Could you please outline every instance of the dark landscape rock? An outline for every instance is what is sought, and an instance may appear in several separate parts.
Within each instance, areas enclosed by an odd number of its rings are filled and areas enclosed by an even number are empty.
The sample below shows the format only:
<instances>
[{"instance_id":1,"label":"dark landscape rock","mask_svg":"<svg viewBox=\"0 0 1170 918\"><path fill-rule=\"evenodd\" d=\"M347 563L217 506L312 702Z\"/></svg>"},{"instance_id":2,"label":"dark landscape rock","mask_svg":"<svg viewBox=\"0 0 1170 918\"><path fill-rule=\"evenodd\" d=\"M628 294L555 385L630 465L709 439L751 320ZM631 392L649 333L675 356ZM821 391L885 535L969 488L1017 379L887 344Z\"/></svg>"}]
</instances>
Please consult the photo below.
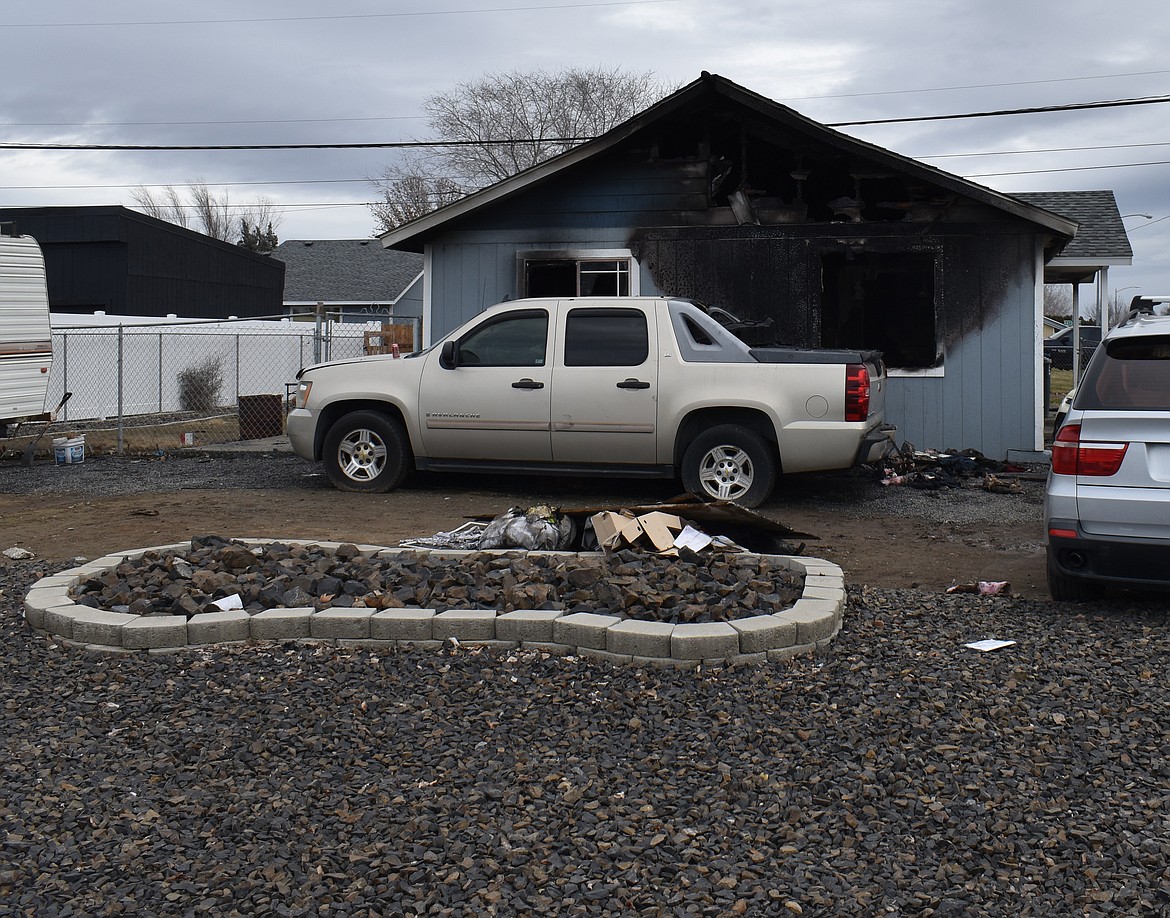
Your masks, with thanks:
<instances>
[{"instance_id":1,"label":"dark landscape rock","mask_svg":"<svg viewBox=\"0 0 1170 918\"><path fill-rule=\"evenodd\" d=\"M38 916L129 914L317 915L812 916L1165 916L1170 886L1170 707L1162 676L1170 650L1170 622L1164 605L1063 606L1014 598L867 589L851 591L842 631L825 654L765 666L679 671L528 652L367 650L298 643L238 645L168 654L96 655L36 635L20 618L21 599L39 568L26 562L0 567L0 729L5 759L0 778L0 914ZM981 654L962 645L985 636L1015 639L1012 647Z\"/></svg>"},{"instance_id":2,"label":"dark landscape rock","mask_svg":"<svg viewBox=\"0 0 1170 918\"><path fill-rule=\"evenodd\" d=\"M76 589L76 601L99 608L127 607L133 614L195 614L214 609L214 601L238 593L245 610L254 613L273 608L397 608L415 606L438 609L490 608L506 612L518 609L556 609L598 612L654 621L702 623L777 612L791 607L803 589L803 575L779 567L766 557L728 553L673 558L631 550L604 555L560 556L477 553L456 560L437 558L425 551L406 552L393 559L373 559L363 556L355 545L341 545L334 552L314 545L268 544L255 549L216 535L195 538L189 550L148 551L138 561L124 561L109 573L85 579Z\"/></svg>"}]
</instances>

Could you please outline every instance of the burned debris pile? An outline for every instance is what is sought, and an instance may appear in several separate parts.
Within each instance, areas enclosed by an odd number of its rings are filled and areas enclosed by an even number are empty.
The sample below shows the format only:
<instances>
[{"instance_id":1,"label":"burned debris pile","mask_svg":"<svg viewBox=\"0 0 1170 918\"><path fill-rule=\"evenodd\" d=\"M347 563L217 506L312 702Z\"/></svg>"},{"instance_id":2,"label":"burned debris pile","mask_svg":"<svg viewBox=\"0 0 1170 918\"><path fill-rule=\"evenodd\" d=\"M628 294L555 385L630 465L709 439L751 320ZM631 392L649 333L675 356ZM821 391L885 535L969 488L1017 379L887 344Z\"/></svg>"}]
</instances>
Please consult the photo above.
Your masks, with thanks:
<instances>
[{"instance_id":1,"label":"burned debris pile","mask_svg":"<svg viewBox=\"0 0 1170 918\"><path fill-rule=\"evenodd\" d=\"M905 486L923 490L937 490L947 488L980 489L996 493L1015 494L1023 490L1017 476L1030 474L1025 467L990 459L974 449L940 451L915 449L911 443L904 444L875 468L882 486Z\"/></svg>"}]
</instances>

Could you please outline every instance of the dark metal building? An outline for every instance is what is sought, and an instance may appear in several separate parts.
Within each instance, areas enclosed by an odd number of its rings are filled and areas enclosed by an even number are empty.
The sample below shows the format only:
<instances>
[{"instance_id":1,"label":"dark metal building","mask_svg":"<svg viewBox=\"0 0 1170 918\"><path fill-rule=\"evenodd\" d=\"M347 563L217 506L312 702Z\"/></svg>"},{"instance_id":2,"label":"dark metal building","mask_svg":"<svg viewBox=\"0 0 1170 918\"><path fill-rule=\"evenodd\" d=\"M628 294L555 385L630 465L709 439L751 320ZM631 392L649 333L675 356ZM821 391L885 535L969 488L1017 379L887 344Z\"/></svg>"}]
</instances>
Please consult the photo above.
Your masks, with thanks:
<instances>
[{"instance_id":1,"label":"dark metal building","mask_svg":"<svg viewBox=\"0 0 1170 918\"><path fill-rule=\"evenodd\" d=\"M284 263L196 232L117 205L88 207L0 208L0 221L7 232L32 236L40 243L45 258L50 306L54 313L92 313L98 310L125 316L177 316L185 318L209 318L279 316L283 311Z\"/></svg>"}]
</instances>

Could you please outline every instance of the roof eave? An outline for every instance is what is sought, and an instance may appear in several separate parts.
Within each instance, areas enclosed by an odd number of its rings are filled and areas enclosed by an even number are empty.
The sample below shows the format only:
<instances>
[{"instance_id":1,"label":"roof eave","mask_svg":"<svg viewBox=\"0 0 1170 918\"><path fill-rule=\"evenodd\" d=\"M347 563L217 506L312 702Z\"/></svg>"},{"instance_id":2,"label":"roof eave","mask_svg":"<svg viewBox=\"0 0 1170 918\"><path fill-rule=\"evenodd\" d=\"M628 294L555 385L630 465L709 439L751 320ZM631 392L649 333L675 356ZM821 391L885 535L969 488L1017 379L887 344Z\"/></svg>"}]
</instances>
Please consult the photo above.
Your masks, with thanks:
<instances>
[{"instance_id":1,"label":"roof eave","mask_svg":"<svg viewBox=\"0 0 1170 918\"><path fill-rule=\"evenodd\" d=\"M720 76L704 72L701 77L637 115L600 136L520 173L398 227L378 237L384 247L421 252L427 236L445 223L543 182L562 170L609 149L707 91L720 93L764 114L780 118L813 134L832 135L840 146L851 148L885 164L1043 227L1069 240L1076 235L1078 223L1059 215L838 131Z\"/></svg>"}]
</instances>

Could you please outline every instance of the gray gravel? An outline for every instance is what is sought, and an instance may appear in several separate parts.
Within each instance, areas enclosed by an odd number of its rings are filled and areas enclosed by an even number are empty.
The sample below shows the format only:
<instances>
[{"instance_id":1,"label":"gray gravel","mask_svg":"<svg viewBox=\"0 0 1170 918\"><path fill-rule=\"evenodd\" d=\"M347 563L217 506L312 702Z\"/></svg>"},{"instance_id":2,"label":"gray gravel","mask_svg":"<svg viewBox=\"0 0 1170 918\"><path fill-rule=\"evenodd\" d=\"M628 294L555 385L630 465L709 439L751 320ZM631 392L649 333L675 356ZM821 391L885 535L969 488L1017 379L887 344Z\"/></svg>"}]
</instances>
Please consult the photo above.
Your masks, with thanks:
<instances>
[{"instance_id":1,"label":"gray gravel","mask_svg":"<svg viewBox=\"0 0 1170 918\"><path fill-rule=\"evenodd\" d=\"M144 656L91 655L32 634L20 618L21 598L39 565L0 560L0 744L0 915L198 914L358 915L1170 915L1170 707L1164 677L1170 638L1167 604L1158 600L1082 607L1009 598L863 589L851 593L843 631L824 654L775 665L689 673L507 652L379 652L304 644L244 646ZM1011 647L981 654L962 645L985 637L1015 640ZM955 493L922 500L960 507L971 495Z\"/></svg>"}]
</instances>

